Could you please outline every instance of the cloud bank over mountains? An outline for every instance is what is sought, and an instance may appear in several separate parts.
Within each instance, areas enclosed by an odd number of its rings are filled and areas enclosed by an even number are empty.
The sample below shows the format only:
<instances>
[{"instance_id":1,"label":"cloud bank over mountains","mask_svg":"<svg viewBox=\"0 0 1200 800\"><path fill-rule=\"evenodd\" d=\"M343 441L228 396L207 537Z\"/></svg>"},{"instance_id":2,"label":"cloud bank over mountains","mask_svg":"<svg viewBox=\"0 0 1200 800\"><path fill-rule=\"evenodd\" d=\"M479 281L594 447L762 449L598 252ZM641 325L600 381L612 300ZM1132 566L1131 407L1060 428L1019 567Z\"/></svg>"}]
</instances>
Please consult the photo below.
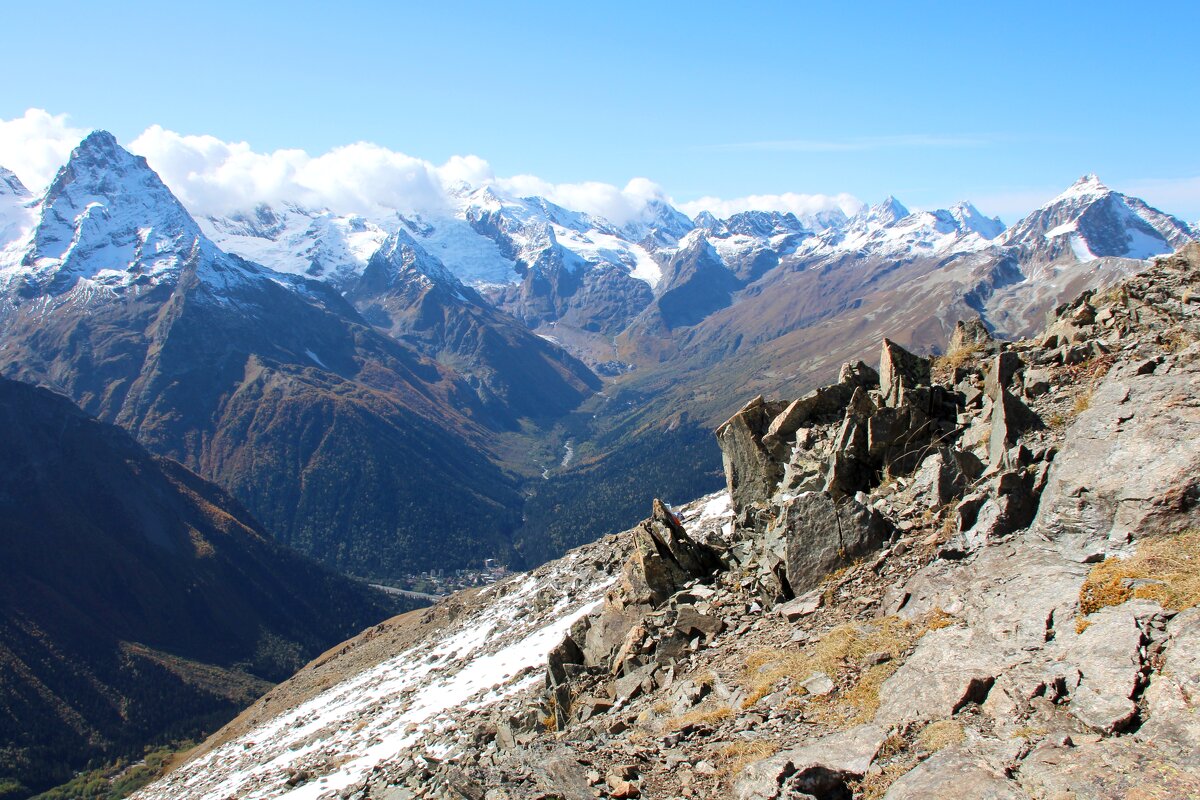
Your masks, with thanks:
<instances>
[{"instance_id":1,"label":"cloud bank over mountains","mask_svg":"<svg viewBox=\"0 0 1200 800\"><path fill-rule=\"evenodd\" d=\"M790 212L802 217L837 209L851 216L866 205L853 194L756 194L733 198L709 196L679 203L665 189L646 177L635 177L623 187L603 182L554 183L534 175L497 176L488 162L477 155L455 155L441 165L366 141L349 144L314 155L298 148L259 152L246 142L226 142L214 136L183 134L153 124L125 146L144 157L194 214L218 216L248 210L261 203L295 202L312 209L328 208L340 214L389 215L394 212L436 214L453 206L453 194L465 184L475 188L489 185L514 196L541 196L567 208L599 216L619 225L639 219L650 201L666 201L692 217L704 210L722 218L747 210ZM31 107L22 116L0 120L0 165L12 170L35 195L43 190L89 129L72 125L69 116ZM1120 188L1167 210L1195 205L1200 194L1200 177L1130 180ZM1019 217L1055 196L1060 186L977 193L971 199L989 212Z\"/></svg>"},{"instance_id":2,"label":"cloud bank over mountains","mask_svg":"<svg viewBox=\"0 0 1200 800\"><path fill-rule=\"evenodd\" d=\"M650 201L674 202L659 185L644 177L634 177L623 187L601 182L555 183L530 174L497 177L486 160L474 155L454 156L441 165L367 142L348 144L315 156L297 148L258 153L248 142L227 142L213 136L181 134L153 124L126 146L144 157L189 208L199 215L224 215L263 203L295 202L308 207L368 215L399 213L434 213L450 208L453 192L464 184L474 187L490 186L517 196L539 195L567 208L597 215L620 225L639 218ZM23 116L0 121L0 164L12 170L35 193L41 192L89 129L72 126L67 114L53 114L41 109L29 109ZM727 199L711 197L676 205L691 216L706 209L720 217L751 208L808 214L838 208L851 214L863 205L853 196L786 194Z\"/></svg>"}]
</instances>

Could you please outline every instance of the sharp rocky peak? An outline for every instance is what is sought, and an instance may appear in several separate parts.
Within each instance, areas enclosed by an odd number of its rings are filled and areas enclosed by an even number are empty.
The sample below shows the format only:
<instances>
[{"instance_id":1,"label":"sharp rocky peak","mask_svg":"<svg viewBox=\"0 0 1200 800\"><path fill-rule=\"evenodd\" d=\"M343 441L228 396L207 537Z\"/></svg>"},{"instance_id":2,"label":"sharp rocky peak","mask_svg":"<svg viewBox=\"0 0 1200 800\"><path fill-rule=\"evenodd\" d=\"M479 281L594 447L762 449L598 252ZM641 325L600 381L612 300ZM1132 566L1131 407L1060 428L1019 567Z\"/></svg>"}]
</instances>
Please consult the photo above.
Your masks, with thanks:
<instances>
[{"instance_id":1,"label":"sharp rocky peak","mask_svg":"<svg viewBox=\"0 0 1200 800\"><path fill-rule=\"evenodd\" d=\"M1082 176L1066 190L1057 197L1053 202L1084 197L1100 197L1112 193L1111 189L1101 181L1095 173L1089 173Z\"/></svg>"},{"instance_id":2,"label":"sharp rocky peak","mask_svg":"<svg viewBox=\"0 0 1200 800\"><path fill-rule=\"evenodd\" d=\"M87 136L72 153L68 162L57 174L42 200L42 207L48 211L57 209L64 221L77 221L76 217L95 204L104 205L109 217L124 211L136 213L139 228L170 221L173 227L187 228L189 232L199 236L199 229L183 206L144 159L122 148L111 134L105 131L95 131Z\"/></svg>"},{"instance_id":3,"label":"sharp rocky peak","mask_svg":"<svg viewBox=\"0 0 1200 800\"><path fill-rule=\"evenodd\" d=\"M389 235L377 252L368 261L368 271L381 270L387 274L389 283L403 276L422 276L436 283L444 284L453 290L460 290L464 285L445 266L440 260L427 251L405 230L401 229Z\"/></svg>"},{"instance_id":4,"label":"sharp rocky peak","mask_svg":"<svg viewBox=\"0 0 1200 800\"><path fill-rule=\"evenodd\" d=\"M866 212L866 219L887 225L894 223L910 215L910 210L893 196L889 195L885 200L880 203L871 206Z\"/></svg>"},{"instance_id":5,"label":"sharp rocky peak","mask_svg":"<svg viewBox=\"0 0 1200 800\"><path fill-rule=\"evenodd\" d=\"M1005 231L1005 226L999 217L987 217L968 201L959 201L950 207L949 212L961 230L965 233L974 232L986 239L994 239Z\"/></svg>"}]
</instances>

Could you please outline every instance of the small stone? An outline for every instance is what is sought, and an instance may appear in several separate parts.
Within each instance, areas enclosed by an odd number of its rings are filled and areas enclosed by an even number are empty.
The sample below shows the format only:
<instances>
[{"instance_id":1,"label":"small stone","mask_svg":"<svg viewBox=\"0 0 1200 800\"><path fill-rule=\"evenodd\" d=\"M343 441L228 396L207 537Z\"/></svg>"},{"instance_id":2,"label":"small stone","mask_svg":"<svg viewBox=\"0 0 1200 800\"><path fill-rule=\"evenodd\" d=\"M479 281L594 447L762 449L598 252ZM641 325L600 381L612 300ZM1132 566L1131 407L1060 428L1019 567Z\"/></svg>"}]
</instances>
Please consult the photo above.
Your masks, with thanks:
<instances>
[{"instance_id":1,"label":"small stone","mask_svg":"<svg viewBox=\"0 0 1200 800\"><path fill-rule=\"evenodd\" d=\"M812 675L800 684L810 695L819 696L824 696L830 694L835 688L833 681L828 675L822 672L819 672Z\"/></svg>"}]
</instances>

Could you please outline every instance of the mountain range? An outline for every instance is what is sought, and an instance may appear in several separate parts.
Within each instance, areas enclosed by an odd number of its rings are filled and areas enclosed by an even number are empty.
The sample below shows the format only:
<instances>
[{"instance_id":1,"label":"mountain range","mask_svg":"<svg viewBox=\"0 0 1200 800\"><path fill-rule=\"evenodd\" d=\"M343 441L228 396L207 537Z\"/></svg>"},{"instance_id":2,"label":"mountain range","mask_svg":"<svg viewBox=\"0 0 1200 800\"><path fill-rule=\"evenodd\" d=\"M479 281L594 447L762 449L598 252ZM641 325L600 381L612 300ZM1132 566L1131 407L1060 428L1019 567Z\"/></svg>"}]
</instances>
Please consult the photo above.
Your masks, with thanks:
<instances>
[{"instance_id":1,"label":"mountain range","mask_svg":"<svg viewBox=\"0 0 1200 800\"><path fill-rule=\"evenodd\" d=\"M0 179L0 373L58 390L101 419L123 426L151 451L176 459L233 493L278 539L349 573L393 578L420 569L470 566L492 556L525 567L636 519L651 495L695 497L719 484L719 457L709 431L748 392L796 394L831 378L838 365L872 350L883 334L925 353L943 350L956 320L978 315L997 336L1027 335L1064 298L1114 279L1198 236L1192 227L1088 176L1009 229L965 202L944 210L912 212L893 197L849 217L837 211L806 217L769 211L689 218L662 200L650 201L638 218L618 224L534 197L511 197L492 187L453 186L446 209L357 215L287 203L253 204L244 213L194 218L142 159L125 152L108 133L94 132L82 142L42 197L33 198L8 171Z\"/></svg>"}]
</instances>

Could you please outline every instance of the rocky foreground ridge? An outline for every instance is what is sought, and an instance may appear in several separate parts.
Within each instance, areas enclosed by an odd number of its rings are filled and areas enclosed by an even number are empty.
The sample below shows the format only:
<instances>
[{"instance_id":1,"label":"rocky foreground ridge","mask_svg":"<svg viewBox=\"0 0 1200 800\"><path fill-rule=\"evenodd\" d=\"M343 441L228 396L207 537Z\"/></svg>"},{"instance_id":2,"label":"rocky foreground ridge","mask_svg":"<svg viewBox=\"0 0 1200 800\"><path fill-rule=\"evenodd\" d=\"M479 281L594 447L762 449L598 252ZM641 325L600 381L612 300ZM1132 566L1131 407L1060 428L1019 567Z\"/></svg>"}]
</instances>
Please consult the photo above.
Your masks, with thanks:
<instances>
[{"instance_id":1,"label":"rocky foreground ridge","mask_svg":"<svg viewBox=\"0 0 1200 800\"><path fill-rule=\"evenodd\" d=\"M1118 286L1058 308L1045 332L1032 341L996 342L979 323L960 324L946 356L931 362L884 340L878 369L861 362L844 365L839 382L788 403L756 398L719 428L729 490L676 510L656 502L651 519L512 581L376 627L319 660L265 698L143 797L540 798L646 797L829 798L1061 798L1188 797L1200 792L1200 532L1200 246L1190 245Z\"/></svg>"}]
</instances>

